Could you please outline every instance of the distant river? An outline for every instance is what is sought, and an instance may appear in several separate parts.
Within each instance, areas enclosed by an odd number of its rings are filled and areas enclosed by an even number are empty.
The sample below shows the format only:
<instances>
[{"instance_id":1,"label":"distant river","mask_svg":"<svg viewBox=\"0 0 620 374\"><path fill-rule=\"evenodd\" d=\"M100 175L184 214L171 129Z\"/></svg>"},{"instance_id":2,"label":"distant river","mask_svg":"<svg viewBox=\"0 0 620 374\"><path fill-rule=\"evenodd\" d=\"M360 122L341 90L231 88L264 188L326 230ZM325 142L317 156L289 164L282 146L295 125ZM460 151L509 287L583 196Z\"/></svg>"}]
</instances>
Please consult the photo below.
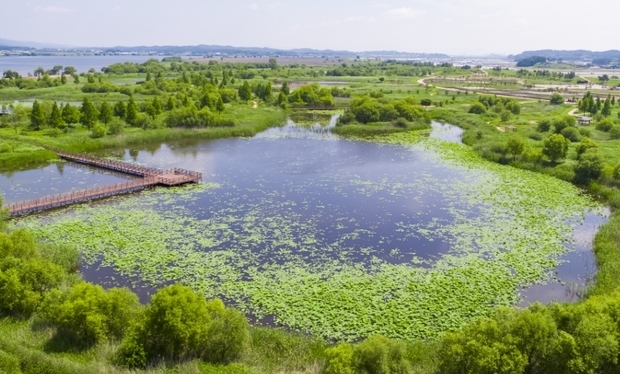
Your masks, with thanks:
<instances>
[{"instance_id":1,"label":"distant river","mask_svg":"<svg viewBox=\"0 0 620 374\"><path fill-rule=\"evenodd\" d=\"M0 56L0 73L9 70L16 71L25 77L29 73L33 74L34 70L42 66L46 71L58 65L63 66L72 66L76 68L79 73L86 72L93 67L98 72L103 68L115 63L126 62L142 63L151 58L156 58L160 60L165 56Z\"/></svg>"}]
</instances>

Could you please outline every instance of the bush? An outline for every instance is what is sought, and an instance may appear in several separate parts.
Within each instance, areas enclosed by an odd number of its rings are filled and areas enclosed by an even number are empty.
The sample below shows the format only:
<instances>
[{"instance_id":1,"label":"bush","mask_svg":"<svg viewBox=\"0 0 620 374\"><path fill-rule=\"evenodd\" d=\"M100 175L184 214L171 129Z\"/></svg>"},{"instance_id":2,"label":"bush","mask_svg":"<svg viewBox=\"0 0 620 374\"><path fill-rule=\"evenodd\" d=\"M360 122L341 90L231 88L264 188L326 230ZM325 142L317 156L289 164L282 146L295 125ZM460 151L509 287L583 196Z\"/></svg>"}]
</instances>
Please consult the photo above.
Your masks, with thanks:
<instances>
[{"instance_id":1,"label":"bush","mask_svg":"<svg viewBox=\"0 0 620 374\"><path fill-rule=\"evenodd\" d=\"M610 139L611 139L615 140L620 139L620 126L614 126L610 131L609 129Z\"/></svg>"},{"instance_id":2,"label":"bush","mask_svg":"<svg viewBox=\"0 0 620 374\"><path fill-rule=\"evenodd\" d=\"M554 127L554 130L556 134L560 134L565 128L570 127L576 126L577 123L575 118L571 116L563 116L561 117L555 118L552 123Z\"/></svg>"},{"instance_id":3,"label":"bush","mask_svg":"<svg viewBox=\"0 0 620 374\"><path fill-rule=\"evenodd\" d=\"M560 134L554 134L544 140L543 150L543 154L549 158L553 163L561 159L565 158L568 151L570 141Z\"/></svg>"},{"instance_id":4,"label":"bush","mask_svg":"<svg viewBox=\"0 0 620 374\"><path fill-rule=\"evenodd\" d=\"M607 132L609 131L614 127L614 123L611 119L607 118L608 119L604 119L596 123L596 129L600 131Z\"/></svg>"},{"instance_id":5,"label":"bush","mask_svg":"<svg viewBox=\"0 0 620 374\"><path fill-rule=\"evenodd\" d=\"M605 165L603 158L594 150L589 150L582 155L575 169L575 180L577 183L586 184L590 181L600 179Z\"/></svg>"},{"instance_id":6,"label":"bush","mask_svg":"<svg viewBox=\"0 0 620 374\"><path fill-rule=\"evenodd\" d=\"M327 374L354 374L353 365L353 360L354 348L349 344L343 343L325 350L326 362L324 373Z\"/></svg>"},{"instance_id":7,"label":"bush","mask_svg":"<svg viewBox=\"0 0 620 374\"><path fill-rule=\"evenodd\" d=\"M581 136L577 128L573 127L567 127L562 130L561 133L564 137L572 142L577 142L581 140Z\"/></svg>"},{"instance_id":8,"label":"bush","mask_svg":"<svg viewBox=\"0 0 620 374\"><path fill-rule=\"evenodd\" d=\"M468 113L475 114L482 114L486 113L487 109L484 104L483 104L479 102L474 102L476 103L472 103L469 109Z\"/></svg>"},{"instance_id":9,"label":"bush","mask_svg":"<svg viewBox=\"0 0 620 374\"><path fill-rule=\"evenodd\" d=\"M534 133L530 135L529 138L536 141L540 141L543 140L543 135L536 133Z\"/></svg>"},{"instance_id":10,"label":"bush","mask_svg":"<svg viewBox=\"0 0 620 374\"><path fill-rule=\"evenodd\" d=\"M595 142L588 138L583 138L580 143L576 148L577 156L578 161L582 155L589 150L597 148L598 146Z\"/></svg>"},{"instance_id":11,"label":"bush","mask_svg":"<svg viewBox=\"0 0 620 374\"><path fill-rule=\"evenodd\" d=\"M590 129L582 127L580 128L579 129L579 133L580 133L582 137L591 137L591 133Z\"/></svg>"},{"instance_id":12,"label":"bush","mask_svg":"<svg viewBox=\"0 0 620 374\"><path fill-rule=\"evenodd\" d=\"M406 373L411 371L410 364L406 359L406 352L404 344L381 336L373 336L354 347L353 360L353 364L356 372L360 373L377 374Z\"/></svg>"},{"instance_id":13,"label":"bush","mask_svg":"<svg viewBox=\"0 0 620 374\"><path fill-rule=\"evenodd\" d=\"M16 357L5 352L0 349L0 373L15 374L21 374L21 365L20 360Z\"/></svg>"},{"instance_id":14,"label":"bush","mask_svg":"<svg viewBox=\"0 0 620 374\"><path fill-rule=\"evenodd\" d=\"M612 176L614 180L619 181L620 181L620 163L619 162L614 168Z\"/></svg>"},{"instance_id":15,"label":"bush","mask_svg":"<svg viewBox=\"0 0 620 374\"><path fill-rule=\"evenodd\" d=\"M100 138L106 135L106 126L100 123L96 123L92 128L91 133L91 137L94 138Z\"/></svg>"},{"instance_id":16,"label":"bush","mask_svg":"<svg viewBox=\"0 0 620 374\"><path fill-rule=\"evenodd\" d=\"M87 283L80 283L63 294L58 291L51 293L47 298L43 310L43 318L53 323L59 327L61 332L66 333L80 343L85 345L89 345L110 340L121 339L129 325L134 320L139 309L139 302L137 296L129 290L116 288L106 291L100 286Z\"/></svg>"},{"instance_id":17,"label":"bush","mask_svg":"<svg viewBox=\"0 0 620 374\"><path fill-rule=\"evenodd\" d=\"M203 296L184 286L174 285L160 290L153 297L151 303L146 309L142 318L132 325L119 350L118 362L128 367L143 367L155 360L181 360L201 357L205 360L217 363L225 363L236 359L244 348L248 341L248 326L244 316L239 312L225 308L220 300L214 300L207 303Z\"/></svg>"},{"instance_id":18,"label":"bush","mask_svg":"<svg viewBox=\"0 0 620 374\"><path fill-rule=\"evenodd\" d=\"M113 118L108 125L108 134L111 135L117 135L123 133L126 125L124 121L120 119L116 118Z\"/></svg>"},{"instance_id":19,"label":"bush","mask_svg":"<svg viewBox=\"0 0 620 374\"><path fill-rule=\"evenodd\" d=\"M552 123L551 121L547 119L543 119L538 123L537 130L540 132L547 132L550 130Z\"/></svg>"},{"instance_id":20,"label":"bush","mask_svg":"<svg viewBox=\"0 0 620 374\"><path fill-rule=\"evenodd\" d=\"M550 103L552 105L558 105L563 104L565 100L564 99L559 93L555 93L551 96Z\"/></svg>"}]
</instances>

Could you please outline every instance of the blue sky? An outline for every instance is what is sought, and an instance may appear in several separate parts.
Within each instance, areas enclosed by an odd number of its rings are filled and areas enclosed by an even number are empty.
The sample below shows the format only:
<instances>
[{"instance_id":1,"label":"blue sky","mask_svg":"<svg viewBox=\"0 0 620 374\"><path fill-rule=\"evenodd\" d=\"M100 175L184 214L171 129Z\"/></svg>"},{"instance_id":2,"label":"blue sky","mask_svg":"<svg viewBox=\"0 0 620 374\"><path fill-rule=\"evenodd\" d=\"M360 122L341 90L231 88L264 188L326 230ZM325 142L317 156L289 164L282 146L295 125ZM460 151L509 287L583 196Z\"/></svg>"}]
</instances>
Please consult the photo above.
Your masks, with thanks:
<instances>
[{"instance_id":1,"label":"blue sky","mask_svg":"<svg viewBox=\"0 0 620 374\"><path fill-rule=\"evenodd\" d=\"M275 0L105 0L53 0L8 1L2 5L2 21L0 25L0 38L81 46L184 45L207 44L284 48L344 49L353 51L374 50L395 50L413 52L440 52L454 54L518 53L524 50L546 48L603 50L620 48L616 18L620 13L620 1L616 0L433 0L396 0L392 1L334 0L279 1Z\"/></svg>"}]
</instances>

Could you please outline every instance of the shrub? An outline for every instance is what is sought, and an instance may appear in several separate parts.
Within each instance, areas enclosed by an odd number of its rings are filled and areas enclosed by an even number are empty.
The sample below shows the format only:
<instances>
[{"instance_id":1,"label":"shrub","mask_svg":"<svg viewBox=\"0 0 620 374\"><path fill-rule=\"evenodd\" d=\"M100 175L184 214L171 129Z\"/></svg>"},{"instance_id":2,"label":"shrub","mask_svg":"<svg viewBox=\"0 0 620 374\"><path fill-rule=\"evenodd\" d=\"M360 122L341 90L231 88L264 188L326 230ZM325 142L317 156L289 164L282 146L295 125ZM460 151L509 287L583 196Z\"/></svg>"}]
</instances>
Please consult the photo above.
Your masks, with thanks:
<instances>
[{"instance_id":1,"label":"shrub","mask_svg":"<svg viewBox=\"0 0 620 374\"><path fill-rule=\"evenodd\" d=\"M151 303L146 309L142 318L132 325L119 350L118 362L128 367L143 367L155 360L181 360L201 357L205 360L217 363L225 363L236 359L244 348L248 341L248 326L244 316L239 312L225 308L220 300L214 300L207 303L203 296L184 286L174 285L158 291L153 297Z\"/></svg>"},{"instance_id":2,"label":"shrub","mask_svg":"<svg viewBox=\"0 0 620 374\"><path fill-rule=\"evenodd\" d=\"M482 114L486 113L487 109L484 104L483 104L479 102L474 102L476 103L472 103L469 109L468 113L475 114Z\"/></svg>"},{"instance_id":3,"label":"shrub","mask_svg":"<svg viewBox=\"0 0 620 374\"><path fill-rule=\"evenodd\" d=\"M596 123L596 129L600 131L607 132L609 131L614 127L614 123L611 119L607 118L608 119L604 119Z\"/></svg>"},{"instance_id":4,"label":"shrub","mask_svg":"<svg viewBox=\"0 0 620 374\"><path fill-rule=\"evenodd\" d=\"M543 154L549 158L553 163L560 159L565 158L568 151L570 141L560 134L554 134L544 140L543 150Z\"/></svg>"},{"instance_id":5,"label":"shrub","mask_svg":"<svg viewBox=\"0 0 620 374\"><path fill-rule=\"evenodd\" d=\"M542 134L534 133L530 135L529 138L536 141L541 141L543 138Z\"/></svg>"},{"instance_id":6,"label":"shrub","mask_svg":"<svg viewBox=\"0 0 620 374\"><path fill-rule=\"evenodd\" d=\"M582 127L580 129L579 127L579 132L582 136L583 137L591 137L591 133L590 129Z\"/></svg>"},{"instance_id":7,"label":"shrub","mask_svg":"<svg viewBox=\"0 0 620 374\"><path fill-rule=\"evenodd\" d=\"M0 349L0 373L21 374L21 365L20 360L16 357L5 352Z\"/></svg>"},{"instance_id":8,"label":"shrub","mask_svg":"<svg viewBox=\"0 0 620 374\"><path fill-rule=\"evenodd\" d=\"M576 126L577 123L575 118L571 116L564 116L556 118L555 118L552 123L553 124L555 133L560 134L562 130L568 127Z\"/></svg>"},{"instance_id":9,"label":"shrub","mask_svg":"<svg viewBox=\"0 0 620 374\"><path fill-rule=\"evenodd\" d=\"M353 365L353 360L354 348L349 344L343 343L325 350L326 364L324 371L325 374L354 374Z\"/></svg>"},{"instance_id":10,"label":"shrub","mask_svg":"<svg viewBox=\"0 0 620 374\"><path fill-rule=\"evenodd\" d=\"M612 176L614 180L619 181L620 181L620 163L619 162L614 168Z\"/></svg>"},{"instance_id":11,"label":"shrub","mask_svg":"<svg viewBox=\"0 0 620 374\"><path fill-rule=\"evenodd\" d=\"M547 119L543 119L538 123L537 130L540 132L547 132L550 130L552 123L551 121Z\"/></svg>"},{"instance_id":12,"label":"shrub","mask_svg":"<svg viewBox=\"0 0 620 374\"><path fill-rule=\"evenodd\" d=\"M610 139L617 140L615 139L620 139L620 126L614 126L610 131L609 129Z\"/></svg>"},{"instance_id":13,"label":"shrub","mask_svg":"<svg viewBox=\"0 0 620 374\"><path fill-rule=\"evenodd\" d=\"M564 137L572 142L577 142L581 140L581 136L577 128L573 127L567 127L562 130L561 133Z\"/></svg>"},{"instance_id":14,"label":"shrub","mask_svg":"<svg viewBox=\"0 0 620 374\"><path fill-rule=\"evenodd\" d=\"M564 99L559 93L555 93L551 96L550 103L552 105L559 105L564 103Z\"/></svg>"},{"instance_id":15,"label":"shrub","mask_svg":"<svg viewBox=\"0 0 620 374\"><path fill-rule=\"evenodd\" d=\"M404 344L381 336L372 336L355 347L353 355L353 360L355 372L373 374L406 373L411 371L410 364L406 359L406 352Z\"/></svg>"},{"instance_id":16,"label":"shrub","mask_svg":"<svg viewBox=\"0 0 620 374\"><path fill-rule=\"evenodd\" d=\"M598 146L595 142L590 139L586 137L582 139L580 143L576 148L577 156L578 161L582 155L589 150L597 148Z\"/></svg>"},{"instance_id":17,"label":"shrub","mask_svg":"<svg viewBox=\"0 0 620 374\"><path fill-rule=\"evenodd\" d=\"M605 165L603 158L594 150L589 150L582 155L575 169L575 181L578 183L585 184L592 180L597 180L601 177L603 169Z\"/></svg>"},{"instance_id":18,"label":"shrub","mask_svg":"<svg viewBox=\"0 0 620 374\"><path fill-rule=\"evenodd\" d=\"M80 283L63 294L58 291L52 293L47 297L43 314L44 318L57 325L61 331L67 333L74 339L82 344L88 345L113 339L121 339L124 335L125 331L136 316L139 306L138 297L129 290L116 288L106 291L100 286L87 283Z\"/></svg>"},{"instance_id":19,"label":"shrub","mask_svg":"<svg viewBox=\"0 0 620 374\"><path fill-rule=\"evenodd\" d=\"M111 135L117 135L122 133L123 132L126 125L124 121L120 119L116 118L113 118L108 125L108 134Z\"/></svg>"},{"instance_id":20,"label":"shrub","mask_svg":"<svg viewBox=\"0 0 620 374\"><path fill-rule=\"evenodd\" d=\"M91 137L94 138L100 138L106 135L106 126L100 123L96 123L92 128L91 133Z\"/></svg>"}]
</instances>

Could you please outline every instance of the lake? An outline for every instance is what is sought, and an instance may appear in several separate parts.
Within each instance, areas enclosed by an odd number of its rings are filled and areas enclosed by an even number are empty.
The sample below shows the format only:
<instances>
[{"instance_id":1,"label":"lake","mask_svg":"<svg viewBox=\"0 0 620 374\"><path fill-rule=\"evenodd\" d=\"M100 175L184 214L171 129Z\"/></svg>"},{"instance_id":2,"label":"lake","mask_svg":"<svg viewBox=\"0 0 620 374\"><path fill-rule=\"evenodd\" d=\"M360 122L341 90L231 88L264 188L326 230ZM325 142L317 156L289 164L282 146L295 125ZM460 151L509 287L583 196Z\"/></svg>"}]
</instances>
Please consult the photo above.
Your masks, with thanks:
<instances>
[{"instance_id":1,"label":"lake","mask_svg":"<svg viewBox=\"0 0 620 374\"><path fill-rule=\"evenodd\" d=\"M178 167L203 172L204 183L175 190L158 189L19 219L17 225L32 228L42 240L78 245L83 257L81 270L85 279L106 286L130 286L146 302L158 287L176 282L187 284L211 297L220 297L245 311L255 322L281 325L335 339L354 339L376 333L403 338L430 337L490 312L495 306L575 300L596 269L591 247L594 236L608 213L571 185L552 178L478 160L459 144L462 130L454 126L434 123L430 138L411 145L344 140L330 133L337 117L317 116L303 119L304 127L291 120L284 126L270 129L249 139L190 140L108 151L101 155L161 168ZM0 176L0 187L8 202L114 182L128 177L91 168L77 168L67 162Z\"/></svg>"},{"instance_id":2,"label":"lake","mask_svg":"<svg viewBox=\"0 0 620 374\"><path fill-rule=\"evenodd\" d=\"M92 67L96 72L100 72L102 68L115 63L131 62L136 63L143 63L151 58L155 58L161 61L164 56L0 56L0 73L9 70L15 71L26 77L28 73L33 74L38 67L43 67L46 71L58 65L65 67L70 66L75 67L79 73L88 72Z\"/></svg>"}]
</instances>

